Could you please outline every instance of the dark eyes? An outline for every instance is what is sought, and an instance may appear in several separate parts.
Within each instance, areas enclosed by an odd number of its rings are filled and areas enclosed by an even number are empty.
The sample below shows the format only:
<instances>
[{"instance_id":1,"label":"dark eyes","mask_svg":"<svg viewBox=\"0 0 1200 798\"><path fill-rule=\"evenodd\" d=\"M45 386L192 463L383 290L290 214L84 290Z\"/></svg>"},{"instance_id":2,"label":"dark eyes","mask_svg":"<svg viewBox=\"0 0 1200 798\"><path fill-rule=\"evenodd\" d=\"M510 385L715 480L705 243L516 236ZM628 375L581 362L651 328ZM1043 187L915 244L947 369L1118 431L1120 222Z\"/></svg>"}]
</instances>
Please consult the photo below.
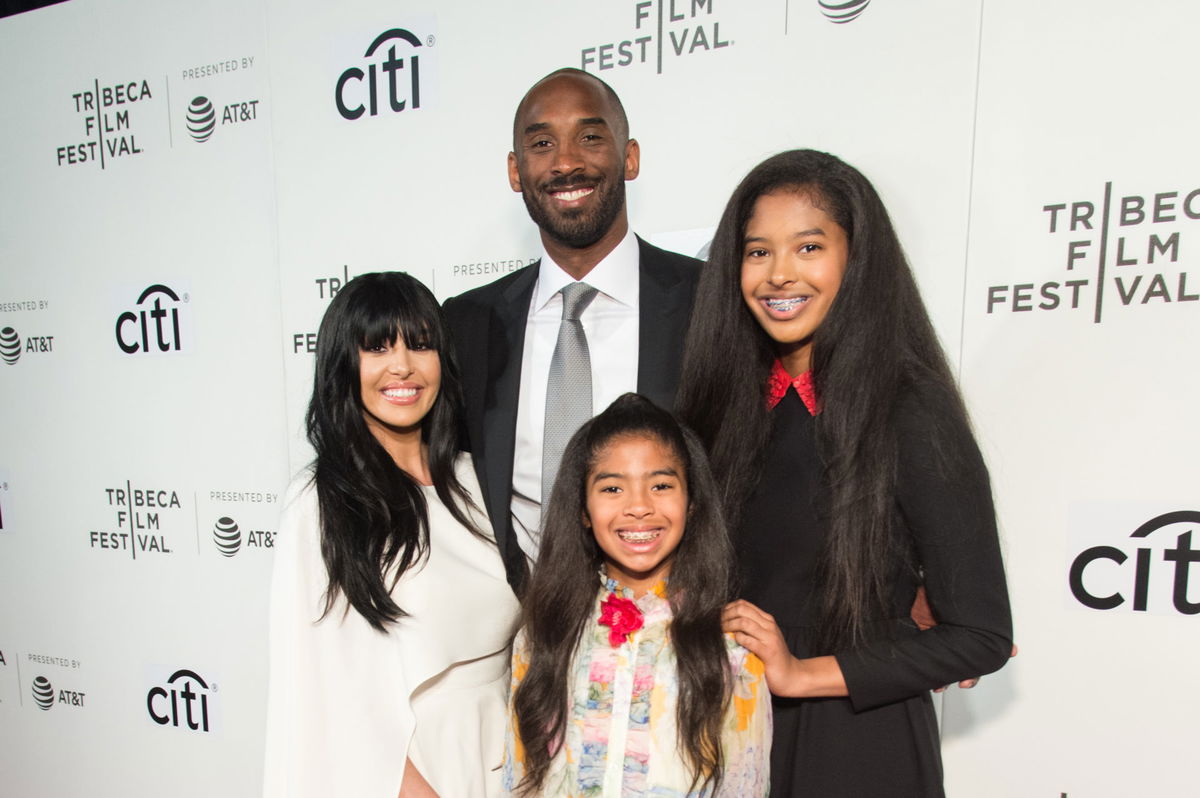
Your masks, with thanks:
<instances>
[{"instance_id":1,"label":"dark eyes","mask_svg":"<svg viewBox=\"0 0 1200 798\"><path fill-rule=\"evenodd\" d=\"M530 149L544 149L554 146L555 142L547 138L533 140L526 145ZM604 141L604 136L596 133L585 133L579 139L584 143L593 144Z\"/></svg>"},{"instance_id":2,"label":"dark eyes","mask_svg":"<svg viewBox=\"0 0 1200 798\"><path fill-rule=\"evenodd\" d=\"M664 481L651 485L650 489L653 491L662 491L674 489L677 486L672 482L668 482ZM622 491L622 487L614 484L600 486L598 493L604 493L615 494Z\"/></svg>"},{"instance_id":3,"label":"dark eyes","mask_svg":"<svg viewBox=\"0 0 1200 798\"><path fill-rule=\"evenodd\" d=\"M745 251L743 259L767 257L769 253L764 248L756 248ZM821 245L816 243L807 243L799 246L798 251L803 254L814 254L822 249Z\"/></svg>"},{"instance_id":4,"label":"dark eyes","mask_svg":"<svg viewBox=\"0 0 1200 798\"><path fill-rule=\"evenodd\" d=\"M392 345L384 343L374 345L361 347L362 352L374 354L383 354L388 352ZM408 347L409 351L432 351L436 349L429 340L419 341Z\"/></svg>"}]
</instances>

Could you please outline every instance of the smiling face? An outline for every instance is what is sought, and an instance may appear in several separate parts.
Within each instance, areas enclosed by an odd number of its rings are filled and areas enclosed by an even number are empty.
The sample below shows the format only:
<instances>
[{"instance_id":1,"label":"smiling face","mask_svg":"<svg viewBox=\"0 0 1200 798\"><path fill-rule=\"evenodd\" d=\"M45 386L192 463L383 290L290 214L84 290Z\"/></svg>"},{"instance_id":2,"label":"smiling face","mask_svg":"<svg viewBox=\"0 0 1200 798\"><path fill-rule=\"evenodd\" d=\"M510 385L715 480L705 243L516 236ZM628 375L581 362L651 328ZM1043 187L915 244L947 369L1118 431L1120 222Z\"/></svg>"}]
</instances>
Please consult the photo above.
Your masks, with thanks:
<instances>
[{"instance_id":1,"label":"smiling face","mask_svg":"<svg viewBox=\"0 0 1200 798\"><path fill-rule=\"evenodd\" d=\"M441 364L438 352L421 341L408 346L398 333L393 343L384 342L368 349L360 349L359 366L363 412L368 428L384 448L394 455L395 444L419 440L422 421L436 401L441 383Z\"/></svg>"},{"instance_id":2,"label":"smiling face","mask_svg":"<svg viewBox=\"0 0 1200 798\"><path fill-rule=\"evenodd\" d=\"M629 139L623 116L600 83L587 75L558 74L536 85L522 101L514 127L514 152L509 154L508 169L511 188L521 193L529 213L542 232L543 240L571 249L585 249L609 238L613 247L627 232L624 181L636 178L639 167L638 142Z\"/></svg>"},{"instance_id":3,"label":"smiling face","mask_svg":"<svg viewBox=\"0 0 1200 798\"><path fill-rule=\"evenodd\" d=\"M743 240L741 283L743 298L761 327L775 343L777 352L787 372L795 376L809 369L811 364L812 336L826 316L839 290L849 254L849 239L844 229L812 202L807 193L783 190L759 196L747 224Z\"/></svg>"},{"instance_id":4,"label":"smiling face","mask_svg":"<svg viewBox=\"0 0 1200 798\"><path fill-rule=\"evenodd\" d=\"M670 447L653 437L630 436L613 439L601 451L587 477L585 526L590 527L605 559L609 576L640 595L669 574L672 557L683 536L688 510L688 492L683 462Z\"/></svg>"}]
</instances>

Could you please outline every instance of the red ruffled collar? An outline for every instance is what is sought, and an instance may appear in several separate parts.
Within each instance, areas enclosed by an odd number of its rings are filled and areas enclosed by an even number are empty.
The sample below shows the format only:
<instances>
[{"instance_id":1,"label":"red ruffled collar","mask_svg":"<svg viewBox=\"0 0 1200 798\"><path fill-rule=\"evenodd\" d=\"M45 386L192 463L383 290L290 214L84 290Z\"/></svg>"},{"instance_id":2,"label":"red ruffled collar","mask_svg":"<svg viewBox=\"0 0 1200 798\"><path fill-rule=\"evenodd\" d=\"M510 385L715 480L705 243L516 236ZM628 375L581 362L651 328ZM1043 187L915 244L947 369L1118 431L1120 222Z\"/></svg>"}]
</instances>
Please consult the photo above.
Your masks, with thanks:
<instances>
[{"instance_id":1,"label":"red ruffled collar","mask_svg":"<svg viewBox=\"0 0 1200 798\"><path fill-rule=\"evenodd\" d=\"M789 387L794 387L809 413L814 416L820 413L820 405L816 396L812 380L811 371L806 371L795 377L791 377L783 366L780 360L776 359L773 365L767 383L767 404L769 409L775 408L785 395Z\"/></svg>"}]
</instances>

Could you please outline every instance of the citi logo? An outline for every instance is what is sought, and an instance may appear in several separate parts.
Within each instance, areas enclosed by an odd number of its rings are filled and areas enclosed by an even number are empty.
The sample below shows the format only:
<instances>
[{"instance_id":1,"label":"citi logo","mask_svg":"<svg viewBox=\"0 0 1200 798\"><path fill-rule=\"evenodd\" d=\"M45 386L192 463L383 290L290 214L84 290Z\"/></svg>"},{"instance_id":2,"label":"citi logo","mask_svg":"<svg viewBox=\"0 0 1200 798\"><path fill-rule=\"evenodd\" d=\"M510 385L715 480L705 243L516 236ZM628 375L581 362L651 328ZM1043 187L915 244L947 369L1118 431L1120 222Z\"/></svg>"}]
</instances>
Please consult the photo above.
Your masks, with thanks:
<instances>
[{"instance_id":1,"label":"citi logo","mask_svg":"<svg viewBox=\"0 0 1200 798\"><path fill-rule=\"evenodd\" d=\"M22 348L20 336L12 327L4 327L0 332L0 357L6 364L13 365L19 360Z\"/></svg>"},{"instance_id":2,"label":"citi logo","mask_svg":"<svg viewBox=\"0 0 1200 798\"><path fill-rule=\"evenodd\" d=\"M403 28L394 28L381 33L369 46L362 57L375 60L367 64L366 72L357 66L346 69L338 78L335 91L335 101L338 112L346 120L357 120L366 113L373 117L380 115L381 97L391 112L398 113L408 109L419 109L421 100L420 59L416 53L406 56L398 55L398 47L405 48L400 52L422 47L422 42L415 34ZM386 90L381 85L380 70L386 74ZM425 40L430 47L434 40L432 35ZM380 52L386 43L386 50Z\"/></svg>"},{"instance_id":3,"label":"citi logo","mask_svg":"<svg viewBox=\"0 0 1200 798\"><path fill-rule=\"evenodd\" d=\"M242 541L242 535L237 523L231 517L221 517L216 523L213 530L214 542L220 554L226 557L233 557L240 549Z\"/></svg>"},{"instance_id":4,"label":"citi logo","mask_svg":"<svg viewBox=\"0 0 1200 798\"><path fill-rule=\"evenodd\" d=\"M1133 612L1146 612L1150 604L1152 583L1161 584L1165 578L1170 580L1170 601L1175 611L1184 615L1200 615L1200 601L1189 600L1190 567L1200 562L1200 550L1192 549L1192 533L1200 524L1200 511L1184 510L1158 515L1140 526L1128 537L1140 544L1132 553L1134 562L1127 564L1131 556L1125 548L1103 545L1090 547L1076 556L1069 569L1069 587L1075 599L1088 608L1098 610L1112 610L1130 603ZM1148 538L1160 530L1169 530L1158 538L1164 538L1175 530L1174 547L1163 549L1160 558L1155 557Z\"/></svg>"},{"instance_id":5,"label":"citi logo","mask_svg":"<svg viewBox=\"0 0 1200 798\"><path fill-rule=\"evenodd\" d=\"M54 703L55 699L55 694L52 686L48 679L43 676L39 676L34 679L32 687L32 693L35 704L44 711L48 711Z\"/></svg>"},{"instance_id":6,"label":"citi logo","mask_svg":"<svg viewBox=\"0 0 1200 798\"><path fill-rule=\"evenodd\" d=\"M146 702L150 718L160 726L182 727L192 731L207 732L211 731L209 698L217 689L215 682L211 687L196 671L181 669L174 672L163 686L155 686L148 691Z\"/></svg>"},{"instance_id":7,"label":"citi logo","mask_svg":"<svg viewBox=\"0 0 1200 798\"><path fill-rule=\"evenodd\" d=\"M206 142L211 136L216 126L216 114L213 104L206 96L198 96L192 100L187 109L186 122L189 135L197 142Z\"/></svg>"},{"instance_id":8,"label":"citi logo","mask_svg":"<svg viewBox=\"0 0 1200 798\"><path fill-rule=\"evenodd\" d=\"M866 9L869 4L870 0L847 0L843 3L836 0L818 0L818 5L823 15L831 22L838 24L845 24L858 18Z\"/></svg>"},{"instance_id":9,"label":"citi logo","mask_svg":"<svg viewBox=\"0 0 1200 798\"><path fill-rule=\"evenodd\" d=\"M150 353L168 353L181 351L183 347L181 308L191 299L185 291L182 296L166 285L155 284L146 288L138 297L135 308L118 314L115 327L115 338L120 349L127 354Z\"/></svg>"}]
</instances>

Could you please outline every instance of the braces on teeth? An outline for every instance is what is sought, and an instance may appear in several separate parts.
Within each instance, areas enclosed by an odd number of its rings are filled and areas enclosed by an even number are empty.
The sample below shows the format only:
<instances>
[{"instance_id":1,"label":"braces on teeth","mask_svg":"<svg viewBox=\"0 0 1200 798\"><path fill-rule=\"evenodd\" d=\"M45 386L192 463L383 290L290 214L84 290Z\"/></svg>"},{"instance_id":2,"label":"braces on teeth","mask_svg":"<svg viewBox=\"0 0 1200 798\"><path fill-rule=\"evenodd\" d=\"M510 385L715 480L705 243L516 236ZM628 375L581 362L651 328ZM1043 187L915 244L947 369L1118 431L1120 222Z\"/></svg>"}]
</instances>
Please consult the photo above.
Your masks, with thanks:
<instances>
[{"instance_id":1,"label":"braces on teeth","mask_svg":"<svg viewBox=\"0 0 1200 798\"><path fill-rule=\"evenodd\" d=\"M647 542L653 539L657 536L657 532L622 532L618 535L624 540L635 543L642 542Z\"/></svg>"},{"instance_id":2,"label":"braces on teeth","mask_svg":"<svg viewBox=\"0 0 1200 798\"><path fill-rule=\"evenodd\" d=\"M797 297L785 299L767 299L767 305L772 309L782 311L789 311L794 309L799 305L807 301L807 297Z\"/></svg>"}]
</instances>

